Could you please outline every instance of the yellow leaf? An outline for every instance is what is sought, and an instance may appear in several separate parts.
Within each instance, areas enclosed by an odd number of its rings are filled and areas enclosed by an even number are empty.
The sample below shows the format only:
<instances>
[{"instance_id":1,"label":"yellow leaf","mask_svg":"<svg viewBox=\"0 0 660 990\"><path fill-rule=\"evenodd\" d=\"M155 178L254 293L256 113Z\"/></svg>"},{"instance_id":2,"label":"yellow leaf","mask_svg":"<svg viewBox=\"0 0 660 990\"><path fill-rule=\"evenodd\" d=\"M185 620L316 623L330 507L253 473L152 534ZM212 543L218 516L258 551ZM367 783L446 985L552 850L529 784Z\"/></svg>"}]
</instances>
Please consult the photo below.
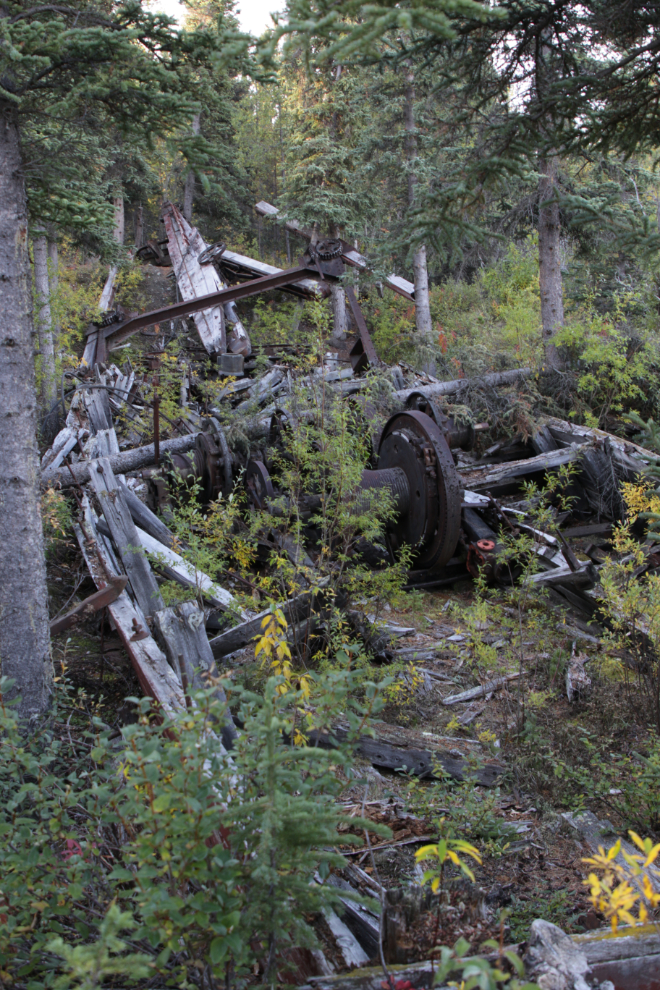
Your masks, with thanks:
<instances>
[{"instance_id":1,"label":"yellow leaf","mask_svg":"<svg viewBox=\"0 0 660 990\"><path fill-rule=\"evenodd\" d=\"M428 845L422 847L415 852L415 858L417 862L427 859L437 857L438 849L437 845Z\"/></svg>"}]
</instances>

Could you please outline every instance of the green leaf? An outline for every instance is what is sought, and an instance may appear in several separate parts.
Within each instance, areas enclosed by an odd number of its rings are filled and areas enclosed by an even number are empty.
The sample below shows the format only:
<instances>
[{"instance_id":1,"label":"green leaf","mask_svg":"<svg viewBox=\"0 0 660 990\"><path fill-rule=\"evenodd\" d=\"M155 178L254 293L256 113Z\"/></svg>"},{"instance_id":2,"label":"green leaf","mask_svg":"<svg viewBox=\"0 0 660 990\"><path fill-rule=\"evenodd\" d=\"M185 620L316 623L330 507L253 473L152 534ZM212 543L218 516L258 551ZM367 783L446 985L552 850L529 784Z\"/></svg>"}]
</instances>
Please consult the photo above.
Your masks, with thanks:
<instances>
[{"instance_id":1,"label":"green leaf","mask_svg":"<svg viewBox=\"0 0 660 990\"><path fill-rule=\"evenodd\" d=\"M227 954L228 948L227 938L223 937L217 937L212 940L209 952L212 963L216 965L222 962Z\"/></svg>"}]
</instances>

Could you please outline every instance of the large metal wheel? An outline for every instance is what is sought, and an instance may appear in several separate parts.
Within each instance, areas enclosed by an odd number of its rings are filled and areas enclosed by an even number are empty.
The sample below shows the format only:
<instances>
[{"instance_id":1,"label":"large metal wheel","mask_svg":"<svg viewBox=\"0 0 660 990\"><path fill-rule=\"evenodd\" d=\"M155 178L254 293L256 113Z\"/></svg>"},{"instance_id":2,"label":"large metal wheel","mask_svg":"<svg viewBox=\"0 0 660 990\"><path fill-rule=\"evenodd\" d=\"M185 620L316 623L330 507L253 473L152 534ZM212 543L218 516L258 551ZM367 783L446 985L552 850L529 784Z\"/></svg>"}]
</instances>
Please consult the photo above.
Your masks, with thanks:
<instances>
[{"instance_id":1,"label":"large metal wheel","mask_svg":"<svg viewBox=\"0 0 660 990\"><path fill-rule=\"evenodd\" d=\"M405 472L409 487L409 509L387 527L392 546L395 551L407 544L415 551L414 570L435 570L444 566L452 557L458 543L461 517L462 487L451 453L443 433L426 413L410 410L393 415L384 427L379 448L378 469L400 468Z\"/></svg>"}]
</instances>

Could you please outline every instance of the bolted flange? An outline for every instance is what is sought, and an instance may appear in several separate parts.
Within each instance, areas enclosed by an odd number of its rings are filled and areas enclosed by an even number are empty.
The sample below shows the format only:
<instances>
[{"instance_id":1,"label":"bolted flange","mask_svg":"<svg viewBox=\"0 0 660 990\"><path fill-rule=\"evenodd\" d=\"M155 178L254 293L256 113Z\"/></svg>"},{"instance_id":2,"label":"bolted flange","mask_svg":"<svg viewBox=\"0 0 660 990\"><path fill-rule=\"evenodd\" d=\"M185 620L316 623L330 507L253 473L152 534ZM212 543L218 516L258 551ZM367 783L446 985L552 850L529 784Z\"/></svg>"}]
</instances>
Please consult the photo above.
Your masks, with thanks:
<instances>
[{"instance_id":1,"label":"bolted flange","mask_svg":"<svg viewBox=\"0 0 660 990\"><path fill-rule=\"evenodd\" d=\"M396 520L388 524L388 534L394 551L408 544L415 551L414 568L431 570L443 567L453 556L459 539L462 497L462 487L445 437L434 421L426 413L410 410L393 415L384 427L380 443L377 470L368 474L380 474L386 470L399 469L405 476L408 489L407 508L400 512ZM398 504L403 508L406 500L394 489ZM397 473L399 487L401 482L401 474ZM368 482L362 487L373 487Z\"/></svg>"}]
</instances>

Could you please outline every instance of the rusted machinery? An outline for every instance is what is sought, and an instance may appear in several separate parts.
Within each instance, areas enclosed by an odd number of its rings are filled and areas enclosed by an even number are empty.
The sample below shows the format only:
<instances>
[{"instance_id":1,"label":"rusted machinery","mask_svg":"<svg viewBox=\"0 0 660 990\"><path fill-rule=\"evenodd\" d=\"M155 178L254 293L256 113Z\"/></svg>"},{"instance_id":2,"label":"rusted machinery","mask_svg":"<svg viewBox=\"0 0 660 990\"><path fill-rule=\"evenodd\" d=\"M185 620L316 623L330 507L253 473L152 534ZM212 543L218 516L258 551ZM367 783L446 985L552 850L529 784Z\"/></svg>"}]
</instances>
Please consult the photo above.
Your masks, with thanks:
<instances>
[{"instance_id":1,"label":"rusted machinery","mask_svg":"<svg viewBox=\"0 0 660 990\"><path fill-rule=\"evenodd\" d=\"M388 489L396 503L396 517L387 525L387 536L393 555L405 545L415 549L414 569L433 572L445 565L455 552L460 537L462 488L448 442L452 435L444 432L430 416L417 410L405 410L391 417L382 429L375 469L364 469L361 481L362 490ZM187 454L175 454L160 468L148 468L142 475L150 482L153 508L162 507L167 503L169 485L195 482L199 487L203 501L211 501L221 493L229 494L235 472L232 455L222 430L198 435L195 449ZM242 479L250 502L257 508L279 514L277 485L271 476L272 462L267 453L264 460L254 458L248 461ZM274 451L281 436L282 420L275 417L270 439ZM309 515L321 502L311 491L304 499Z\"/></svg>"}]
</instances>

